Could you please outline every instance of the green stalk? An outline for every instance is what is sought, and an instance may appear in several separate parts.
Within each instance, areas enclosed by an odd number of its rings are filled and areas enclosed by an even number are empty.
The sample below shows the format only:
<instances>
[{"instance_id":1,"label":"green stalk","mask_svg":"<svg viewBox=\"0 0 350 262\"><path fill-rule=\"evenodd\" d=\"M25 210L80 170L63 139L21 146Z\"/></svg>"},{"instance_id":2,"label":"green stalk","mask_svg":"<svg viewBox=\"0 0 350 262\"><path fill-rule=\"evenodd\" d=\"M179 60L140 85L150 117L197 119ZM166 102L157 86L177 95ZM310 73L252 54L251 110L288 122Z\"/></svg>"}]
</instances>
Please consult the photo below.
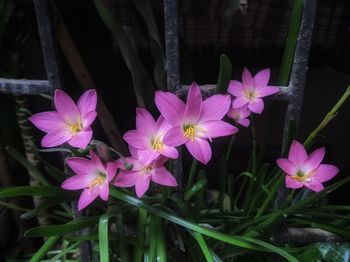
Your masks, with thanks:
<instances>
[{"instance_id":1,"label":"green stalk","mask_svg":"<svg viewBox=\"0 0 350 262\"><path fill-rule=\"evenodd\" d=\"M287 86L289 82L290 73L293 62L294 54L297 42L297 39L299 31L302 16L302 12L304 4L304 0L295 0L293 6L289 28L286 44L284 51L278 82L279 85Z\"/></svg>"},{"instance_id":2,"label":"green stalk","mask_svg":"<svg viewBox=\"0 0 350 262\"><path fill-rule=\"evenodd\" d=\"M54 237L49 237L41 247L34 255L30 260L29 262L37 262L42 261L42 258L44 258L48 252L52 249L54 245L58 242L61 237L59 236L52 236Z\"/></svg>"},{"instance_id":3,"label":"green stalk","mask_svg":"<svg viewBox=\"0 0 350 262\"><path fill-rule=\"evenodd\" d=\"M139 245L136 246L134 250L134 254L133 259L134 262L142 261L144 250L145 232L145 228L147 221L147 212L145 209L141 208L139 208L138 211L138 223L137 238Z\"/></svg>"},{"instance_id":4,"label":"green stalk","mask_svg":"<svg viewBox=\"0 0 350 262\"><path fill-rule=\"evenodd\" d=\"M350 95L350 86L348 86L346 90L342 96L338 101L336 104L316 128L314 131L312 131L305 141L304 144L305 147L307 147L311 146L312 143L315 138L323 128L327 126L327 125L337 114L337 112Z\"/></svg>"},{"instance_id":5,"label":"green stalk","mask_svg":"<svg viewBox=\"0 0 350 262\"><path fill-rule=\"evenodd\" d=\"M198 161L195 159L193 159L193 160L190 171L188 180L187 185L187 189L191 188L192 185L194 181L195 176L198 166Z\"/></svg>"},{"instance_id":6,"label":"green stalk","mask_svg":"<svg viewBox=\"0 0 350 262\"><path fill-rule=\"evenodd\" d=\"M128 252L127 243L125 239L124 226L123 222L123 218L122 213L118 213L116 217L117 231L118 231L119 245L121 261L126 262L130 261Z\"/></svg>"},{"instance_id":7,"label":"green stalk","mask_svg":"<svg viewBox=\"0 0 350 262\"><path fill-rule=\"evenodd\" d=\"M155 232L156 244L157 262L166 262L167 260L167 252L166 243L164 235L164 231L163 222L162 218L158 216L152 216L153 221L154 219L155 227Z\"/></svg>"}]
</instances>

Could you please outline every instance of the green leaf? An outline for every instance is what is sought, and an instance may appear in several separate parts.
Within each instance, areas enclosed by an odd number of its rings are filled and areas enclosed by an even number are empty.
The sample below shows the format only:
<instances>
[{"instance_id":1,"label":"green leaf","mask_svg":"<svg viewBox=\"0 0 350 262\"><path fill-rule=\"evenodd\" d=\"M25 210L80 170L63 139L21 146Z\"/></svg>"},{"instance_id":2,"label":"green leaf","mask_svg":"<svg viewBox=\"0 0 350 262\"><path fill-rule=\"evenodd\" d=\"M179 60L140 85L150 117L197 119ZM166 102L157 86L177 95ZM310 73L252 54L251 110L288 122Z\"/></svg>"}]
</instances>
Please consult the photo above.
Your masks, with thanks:
<instances>
[{"instance_id":1,"label":"green leaf","mask_svg":"<svg viewBox=\"0 0 350 262\"><path fill-rule=\"evenodd\" d=\"M125 261L126 262L130 261L128 252L127 243L125 239L124 226L123 219L123 215L122 213L118 213L116 217L117 225L117 229L119 240L119 247L121 259L121 261Z\"/></svg>"},{"instance_id":2,"label":"green leaf","mask_svg":"<svg viewBox=\"0 0 350 262\"><path fill-rule=\"evenodd\" d=\"M103 262L109 262L109 247L108 230L109 214L105 214L101 216L99 220L99 241L100 257L100 261Z\"/></svg>"},{"instance_id":3,"label":"green leaf","mask_svg":"<svg viewBox=\"0 0 350 262\"><path fill-rule=\"evenodd\" d=\"M134 197L128 195L113 188L110 188L110 194L111 196L135 206L145 208L149 212L156 215L164 218L171 222L182 226L188 229L202 234L210 237L217 240L239 247L247 249L264 251L269 252L274 252L279 254L285 258L290 261L298 261L286 252L279 248L269 244L262 241L255 243L254 244L253 239L245 237L244 239L239 236L227 235L217 231L203 227L189 221L173 215L158 209L145 203L141 200Z\"/></svg>"},{"instance_id":4,"label":"green leaf","mask_svg":"<svg viewBox=\"0 0 350 262\"><path fill-rule=\"evenodd\" d=\"M114 37L117 41L122 55L127 66L130 71L133 80L133 84L136 97L137 103L139 107L145 107L145 98L146 94L149 98L153 92L152 85L147 75L146 71L138 57L130 41L126 35L118 17L116 14L113 14L113 8L108 1L104 0L94 0L94 3L99 14L102 20L110 31ZM151 98L146 100L151 102Z\"/></svg>"},{"instance_id":5,"label":"green leaf","mask_svg":"<svg viewBox=\"0 0 350 262\"><path fill-rule=\"evenodd\" d=\"M38 181L44 185L48 185L50 184L39 171L34 165L33 165L23 156L14 148L9 146L9 147L6 148L6 151L14 158L24 166L28 171L31 176Z\"/></svg>"},{"instance_id":6,"label":"green leaf","mask_svg":"<svg viewBox=\"0 0 350 262\"><path fill-rule=\"evenodd\" d=\"M232 73L232 67L230 59L225 55L223 53L220 58L220 66L218 80L216 89L218 93L226 93L227 91L228 86L231 79Z\"/></svg>"},{"instance_id":7,"label":"green leaf","mask_svg":"<svg viewBox=\"0 0 350 262\"><path fill-rule=\"evenodd\" d=\"M38 251L34 254L30 260L30 262L38 262L42 261L42 260L51 249L52 248L53 248L55 244L59 241L60 237L59 236L56 236L48 238Z\"/></svg>"},{"instance_id":8,"label":"green leaf","mask_svg":"<svg viewBox=\"0 0 350 262\"><path fill-rule=\"evenodd\" d=\"M147 221L147 212L145 209L141 208L139 208L138 211L138 220L137 235L137 239L139 243L139 245L135 247L134 251L134 255L133 260L135 262L142 261L143 253L144 249L145 233L145 228Z\"/></svg>"},{"instance_id":9,"label":"green leaf","mask_svg":"<svg viewBox=\"0 0 350 262\"><path fill-rule=\"evenodd\" d=\"M211 251L207 245L207 244L205 240L201 234L197 232L190 232L193 234L191 234L195 239L199 245L202 251L203 255L205 258L207 262L214 262Z\"/></svg>"},{"instance_id":10,"label":"green leaf","mask_svg":"<svg viewBox=\"0 0 350 262\"><path fill-rule=\"evenodd\" d=\"M207 179L205 178L203 178L195 183L191 188L186 191L184 195L184 199L185 201L189 201L196 193L205 187L207 183Z\"/></svg>"},{"instance_id":11,"label":"green leaf","mask_svg":"<svg viewBox=\"0 0 350 262\"><path fill-rule=\"evenodd\" d=\"M83 217L74 220L66 224L59 225L41 226L32 228L26 231L25 234L26 237L42 237L59 236L79 230L87 227L96 225L98 223L99 219L98 217Z\"/></svg>"},{"instance_id":12,"label":"green leaf","mask_svg":"<svg viewBox=\"0 0 350 262\"><path fill-rule=\"evenodd\" d=\"M0 198L14 197L21 196L57 196L65 193L67 192L58 187L52 186L19 186L17 187L12 187L0 189Z\"/></svg>"},{"instance_id":13,"label":"green leaf","mask_svg":"<svg viewBox=\"0 0 350 262\"><path fill-rule=\"evenodd\" d=\"M157 262L166 262L167 260L167 252L166 243L164 235L164 230L162 218L161 218L158 216L152 216L152 220L154 221L155 231L156 244Z\"/></svg>"}]
</instances>

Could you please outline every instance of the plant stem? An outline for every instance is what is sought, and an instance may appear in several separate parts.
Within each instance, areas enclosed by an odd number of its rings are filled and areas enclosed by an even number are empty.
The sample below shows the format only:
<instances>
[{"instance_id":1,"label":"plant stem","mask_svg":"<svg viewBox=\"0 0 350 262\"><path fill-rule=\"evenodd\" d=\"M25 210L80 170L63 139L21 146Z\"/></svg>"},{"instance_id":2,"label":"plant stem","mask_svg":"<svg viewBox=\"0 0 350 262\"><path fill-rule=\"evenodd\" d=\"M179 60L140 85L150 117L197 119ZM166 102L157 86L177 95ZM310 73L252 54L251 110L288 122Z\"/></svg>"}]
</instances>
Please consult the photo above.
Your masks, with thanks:
<instances>
[{"instance_id":1,"label":"plant stem","mask_svg":"<svg viewBox=\"0 0 350 262\"><path fill-rule=\"evenodd\" d=\"M339 109L350 95L350 86L348 86L346 90L342 96L331 110L324 118L314 131L312 131L305 141L304 144L305 147L309 147L312 143L315 138L322 129L327 126L328 123L336 116L337 112Z\"/></svg>"},{"instance_id":2,"label":"plant stem","mask_svg":"<svg viewBox=\"0 0 350 262\"><path fill-rule=\"evenodd\" d=\"M192 163L189 176L187 184L187 189L191 188L192 185L194 180L194 177L196 173L198 166L198 162L195 158Z\"/></svg>"}]
</instances>

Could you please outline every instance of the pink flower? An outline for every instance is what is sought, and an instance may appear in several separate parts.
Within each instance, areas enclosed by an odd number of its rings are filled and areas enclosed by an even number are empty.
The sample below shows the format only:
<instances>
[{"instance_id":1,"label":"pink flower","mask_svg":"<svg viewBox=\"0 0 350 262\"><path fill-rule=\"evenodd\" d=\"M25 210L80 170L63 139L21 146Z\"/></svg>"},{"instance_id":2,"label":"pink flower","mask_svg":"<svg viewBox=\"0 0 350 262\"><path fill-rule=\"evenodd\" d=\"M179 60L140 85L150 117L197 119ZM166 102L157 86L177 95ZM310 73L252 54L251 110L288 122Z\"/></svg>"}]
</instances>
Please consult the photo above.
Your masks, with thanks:
<instances>
[{"instance_id":1,"label":"pink flower","mask_svg":"<svg viewBox=\"0 0 350 262\"><path fill-rule=\"evenodd\" d=\"M210 160L212 152L208 140L216 137L227 136L236 133L239 129L221 120L227 112L230 106L230 97L227 95L214 95L203 101L201 95L199 86L194 82L189 90L186 104L175 95L168 92L156 91L155 102L159 110L164 117L173 127L166 133L164 140L165 144L172 146L178 146L184 143L194 158L205 164Z\"/></svg>"},{"instance_id":2,"label":"pink flower","mask_svg":"<svg viewBox=\"0 0 350 262\"><path fill-rule=\"evenodd\" d=\"M163 166L167 159L166 157L160 156L156 159L151 161L147 160L146 162L141 159L139 159L138 152L134 149L130 147L131 157L116 160L117 165L121 170L117 176L114 183L115 186L124 187L130 187L135 186L136 195L139 197L142 197L148 189L151 181L164 186L169 186L173 187L177 186L177 182L170 172ZM132 169L129 171L125 164L132 165Z\"/></svg>"},{"instance_id":3,"label":"pink flower","mask_svg":"<svg viewBox=\"0 0 350 262\"><path fill-rule=\"evenodd\" d=\"M84 189L80 196L78 204L78 209L79 211L83 209L87 206L99 196L102 200L107 201L109 196L109 183L115 176L117 168L116 164L112 162L109 162L104 165L99 158L91 149L90 154L91 160L79 157L73 157L66 160L67 163L76 175L73 176L67 179L62 183L61 187L68 190L73 190Z\"/></svg>"},{"instance_id":4,"label":"pink flower","mask_svg":"<svg viewBox=\"0 0 350 262\"><path fill-rule=\"evenodd\" d=\"M172 127L165 121L164 117L160 116L156 122L154 120L151 114L146 110L139 107L136 111L136 130L132 130L127 132L123 137L126 142L130 145L138 149L139 158L146 162L151 161L155 159L160 155L171 158L177 158L178 154L177 150L173 147L165 145L163 141L165 133Z\"/></svg>"},{"instance_id":5,"label":"pink flower","mask_svg":"<svg viewBox=\"0 0 350 262\"><path fill-rule=\"evenodd\" d=\"M327 164L321 164L325 154L325 148L320 148L315 150L308 156L305 149L303 145L298 142L294 140L290 148L288 159L283 158L279 158L277 161L278 166L287 174L285 180L287 188L294 188L292 189L300 188L304 186L316 192L318 192L324 189L322 183L327 181L333 178L340 170L335 166Z\"/></svg>"},{"instance_id":6,"label":"pink flower","mask_svg":"<svg viewBox=\"0 0 350 262\"><path fill-rule=\"evenodd\" d=\"M263 110L264 106L263 100L261 98L271 95L278 92L280 88L273 86L267 86L270 76L270 69L266 69L262 70L255 75L254 79L248 69L244 68L242 79L243 82L232 80L229 82L228 92L237 98L234 102L233 107L238 108L248 104L248 109L255 113L261 114Z\"/></svg>"},{"instance_id":7,"label":"pink flower","mask_svg":"<svg viewBox=\"0 0 350 262\"><path fill-rule=\"evenodd\" d=\"M92 130L90 126L95 119L97 114L95 109L96 109L97 98L95 90L88 90L82 95L76 105L66 93L58 89L56 89L54 97L54 104L57 111L51 111L38 113L30 117L29 120L39 129L47 133L40 142L43 147L54 147L62 144L66 142L71 146L84 149L90 142L92 135Z\"/></svg>"},{"instance_id":8,"label":"pink flower","mask_svg":"<svg viewBox=\"0 0 350 262\"><path fill-rule=\"evenodd\" d=\"M227 115L237 123L245 127L247 127L250 125L250 121L248 117L249 117L251 113L246 105L243 106L238 108L234 108L233 105L234 101L232 101L232 104L227 114Z\"/></svg>"}]
</instances>

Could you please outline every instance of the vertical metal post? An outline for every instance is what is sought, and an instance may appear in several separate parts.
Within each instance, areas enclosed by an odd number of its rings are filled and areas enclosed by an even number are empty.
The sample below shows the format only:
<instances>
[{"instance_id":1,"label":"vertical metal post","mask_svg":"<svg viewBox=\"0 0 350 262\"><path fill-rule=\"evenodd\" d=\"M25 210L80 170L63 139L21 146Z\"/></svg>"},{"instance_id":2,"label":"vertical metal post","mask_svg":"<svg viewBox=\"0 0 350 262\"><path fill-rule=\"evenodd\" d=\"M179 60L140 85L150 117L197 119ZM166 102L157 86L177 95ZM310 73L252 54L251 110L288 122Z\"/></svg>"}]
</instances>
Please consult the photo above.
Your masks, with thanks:
<instances>
[{"instance_id":1,"label":"vertical metal post","mask_svg":"<svg viewBox=\"0 0 350 262\"><path fill-rule=\"evenodd\" d=\"M167 78L168 90L177 94L181 89L180 77L179 70L179 52L178 33L177 0L164 0L164 10L165 32L166 60ZM173 173L177 181L179 190L183 189L182 188L182 159L181 152L179 152L179 157L173 163Z\"/></svg>"},{"instance_id":2,"label":"vertical metal post","mask_svg":"<svg viewBox=\"0 0 350 262\"><path fill-rule=\"evenodd\" d=\"M288 134L289 124L292 120L298 128L300 119L306 76L312 39L313 28L315 19L317 0L304 0L304 5L301 24L298 35L290 79L289 85L286 91L289 101L286 112L285 119L283 142L283 147L282 152L285 152L288 140ZM287 196L285 187L284 187L279 190L276 203L277 208L282 206Z\"/></svg>"},{"instance_id":3,"label":"vertical metal post","mask_svg":"<svg viewBox=\"0 0 350 262\"><path fill-rule=\"evenodd\" d=\"M50 93L53 94L55 89L62 88L62 83L60 78L58 62L55 51L54 44L52 29L51 21L50 21L48 5L49 1L47 0L33 0L36 14L38 28L45 66L46 71L48 80L51 84L51 88Z\"/></svg>"},{"instance_id":4,"label":"vertical metal post","mask_svg":"<svg viewBox=\"0 0 350 262\"><path fill-rule=\"evenodd\" d=\"M289 101L285 117L284 135L283 140L283 146L285 150L288 137L288 129L290 121L294 121L297 127L300 120L306 75L308 66L309 56L311 46L314 23L315 19L316 9L317 0L304 0L304 5L301 24L299 31L294 57L291 73L290 80L287 92L288 92Z\"/></svg>"}]
</instances>

